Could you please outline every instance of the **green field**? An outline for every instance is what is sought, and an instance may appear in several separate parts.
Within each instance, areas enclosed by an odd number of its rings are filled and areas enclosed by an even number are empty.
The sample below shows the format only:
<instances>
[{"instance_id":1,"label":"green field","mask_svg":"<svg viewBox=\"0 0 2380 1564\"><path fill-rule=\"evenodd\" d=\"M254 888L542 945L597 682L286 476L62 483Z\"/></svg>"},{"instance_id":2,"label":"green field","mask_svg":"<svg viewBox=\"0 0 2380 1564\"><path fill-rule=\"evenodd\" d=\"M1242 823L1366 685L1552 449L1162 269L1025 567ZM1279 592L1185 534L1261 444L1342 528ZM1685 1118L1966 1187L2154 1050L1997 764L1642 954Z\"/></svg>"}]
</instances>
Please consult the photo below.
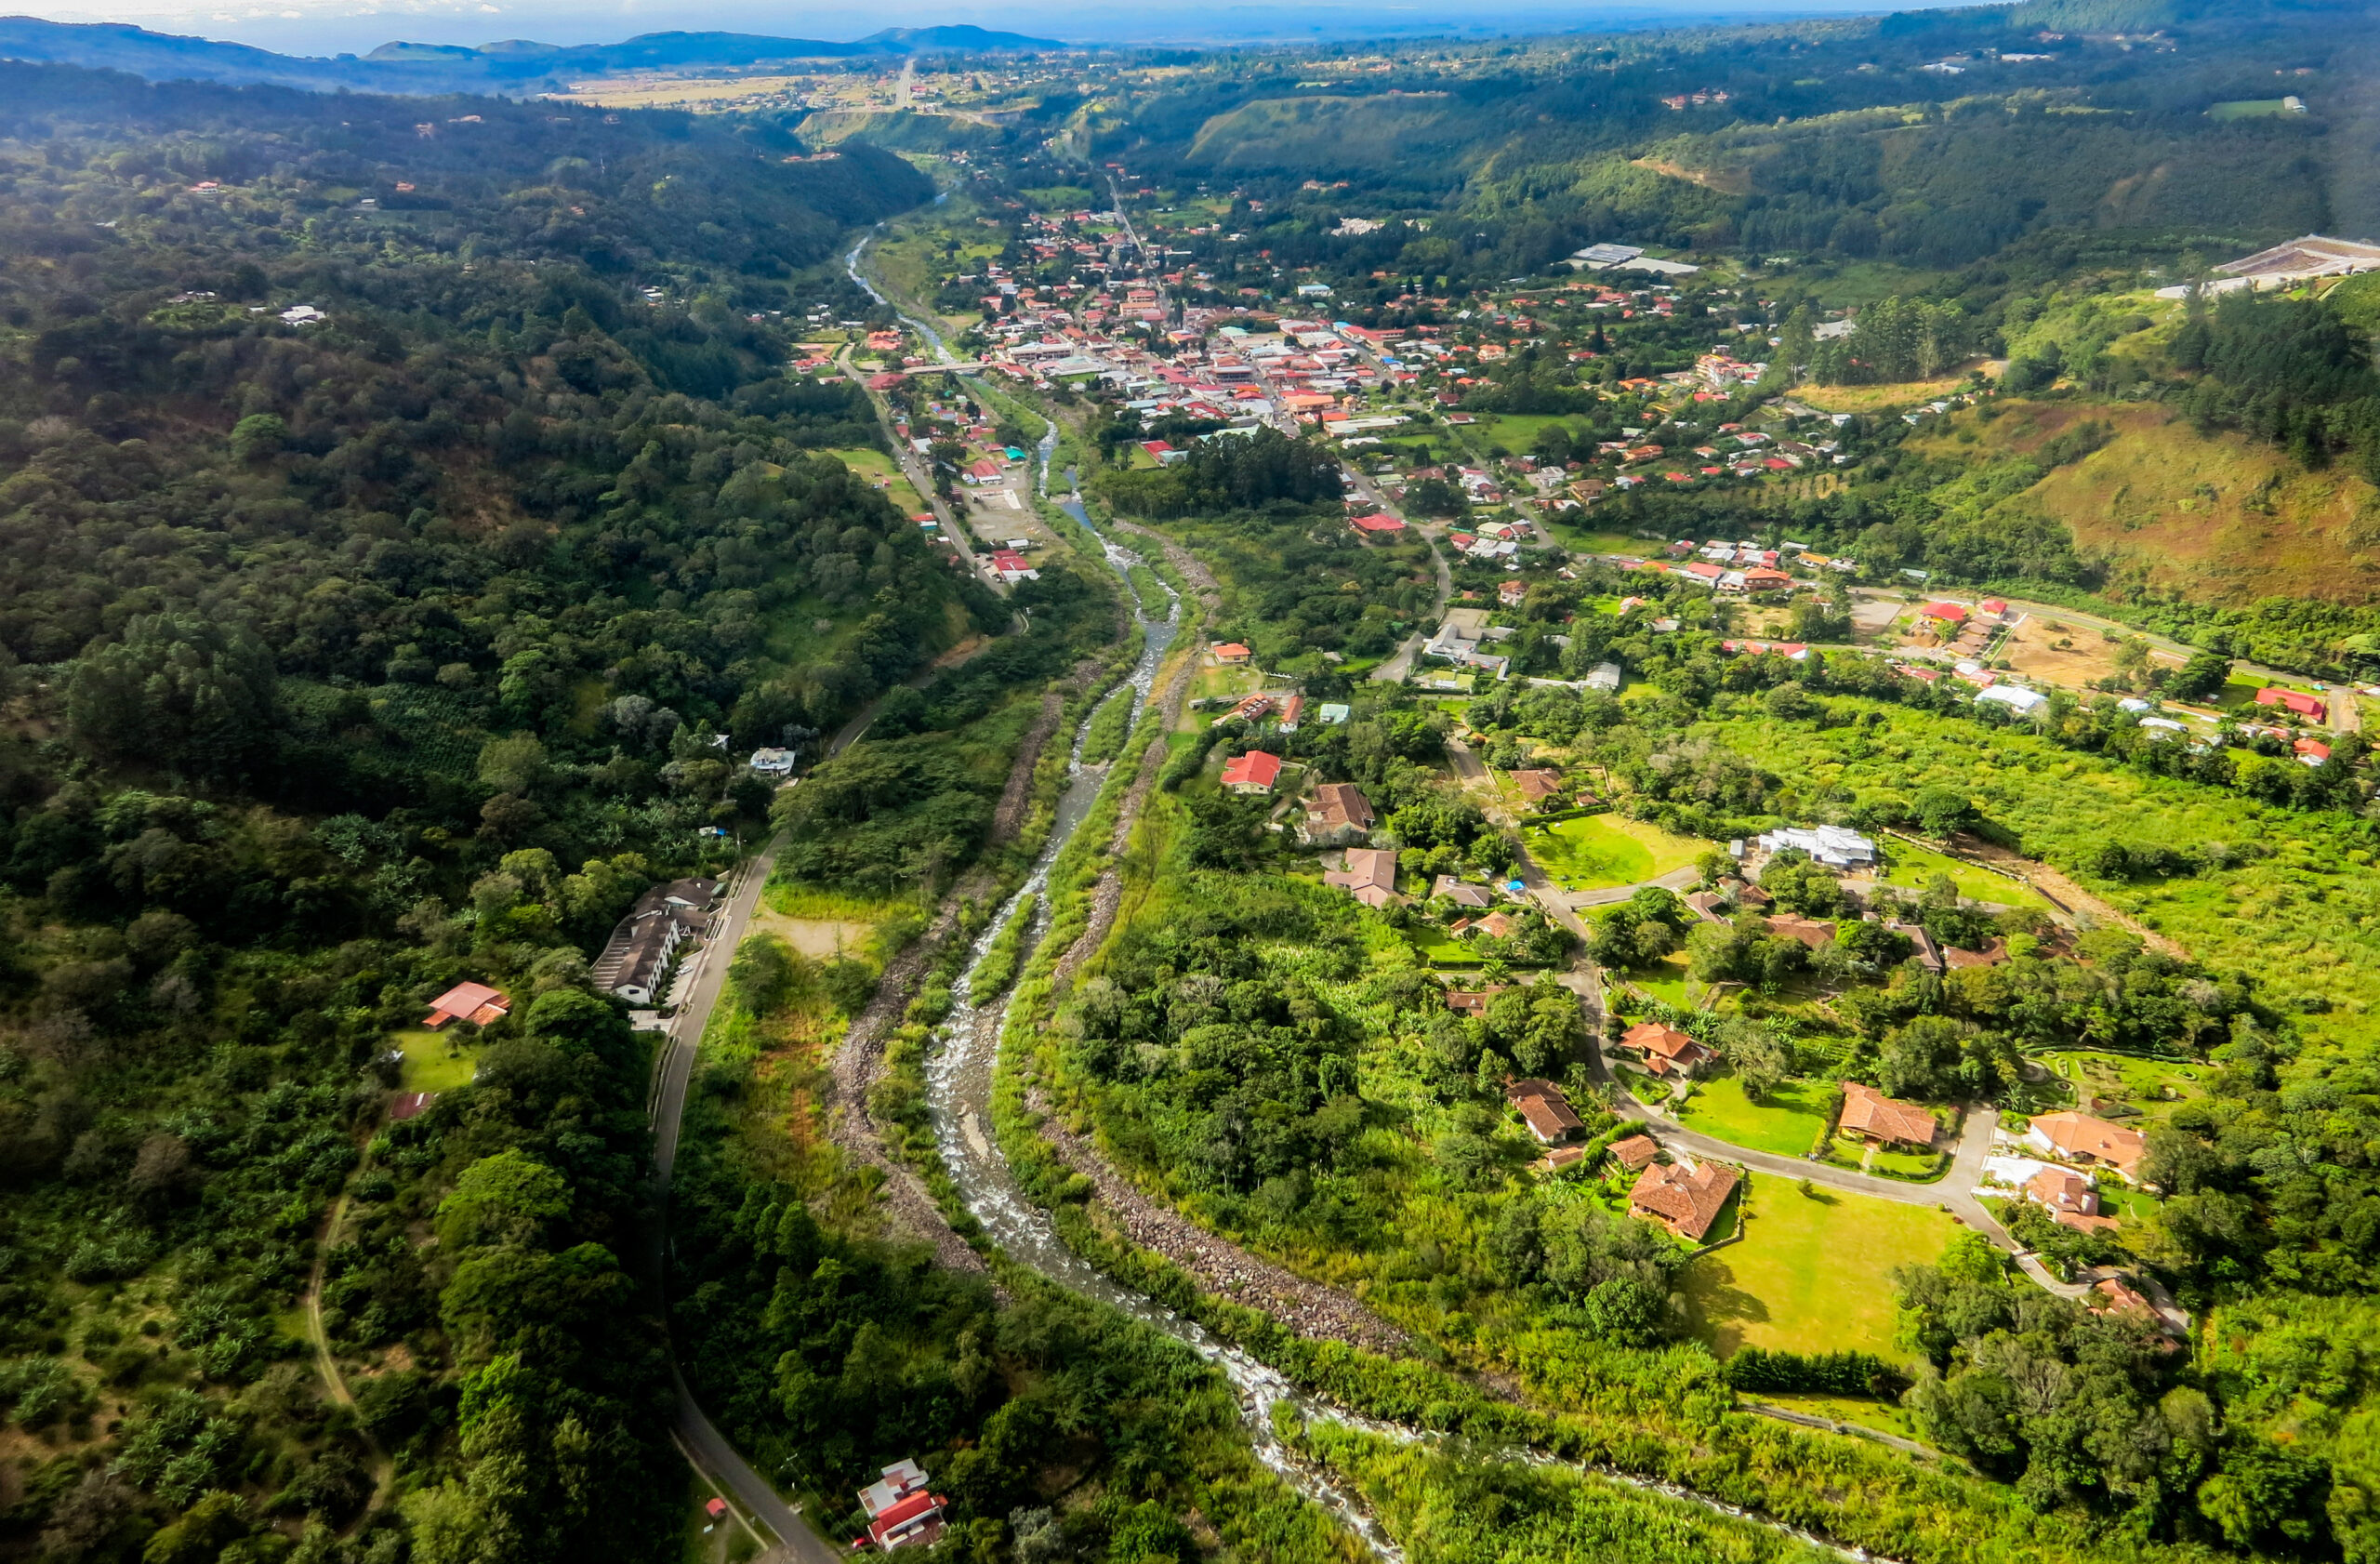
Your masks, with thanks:
<instances>
[{"instance_id":1,"label":"green field","mask_svg":"<svg viewBox=\"0 0 2380 1564\"><path fill-rule=\"evenodd\" d=\"M1691 839L1674 836L1650 824L1603 814L1524 828L1523 844L1547 875L1567 890L1587 890L1638 883L1691 865L1704 846Z\"/></svg>"},{"instance_id":2,"label":"green field","mask_svg":"<svg viewBox=\"0 0 2380 1564\"><path fill-rule=\"evenodd\" d=\"M404 1054L400 1090L409 1093L434 1093L454 1089L469 1083L475 1076L477 1062L475 1051L461 1044L458 1035L417 1027L394 1034L390 1040Z\"/></svg>"},{"instance_id":3,"label":"green field","mask_svg":"<svg viewBox=\"0 0 2380 1564\"><path fill-rule=\"evenodd\" d=\"M1597 530L1550 521L1547 528L1563 546L1573 550L1642 557L1663 548L1662 541L1625 534ZM1617 599L1605 600L1610 606L1602 611L1616 609Z\"/></svg>"},{"instance_id":4,"label":"green field","mask_svg":"<svg viewBox=\"0 0 2380 1564\"><path fill-rule=\"evenodd\" d=\"M2281 99L2249 100L2233 100L2216 103L2207 111L2208 116L2218 121L2229 121L2251 118L2282 116L2293 112Z\"/></svg>"},{"instance_id":5,"label":"green field","mask_svg":"<svg viewBox=\"0 0 2380 1564\"><path fill-rule=\"evenodd\" d=\"M1927 1207L1819 1188L1806 1197L1790 1181L1771 1175L1754 1175L1746 1239L1696 1260L1685 1272L1685 1292L1696 1332L1723 1358L1743 1345L1809 1353L1861 1349L1897 1361L1905 1356L1894 1346L1895 1293L1887 1274L1896 1266L1933 1263L1960 1228L1948 1215Z\"/></svg>"},{"instance_id":6,"label":"green field","mask_svg":"<svg viewBox=\"0 0 2380 1564\"><path fill-rule=\"evenodd\" d=\"M1942 854L1897 839L1888 839L1882 844L1887 863L1884 880L1892 885L1919 890L1939 876L1949 875L1961 895L1978 901L1988 901L2018 908L2047 909L2048 904L2026 884L1962 862Z\"/></svg>"},{"instance_id":7,"label":"green field","mask_svg":"<svg viewBox=\"0 0 2380 1564\"><path fill-rule=\"evenodd\" d=\"M879 451L862 448L837 448L819 453L838 459L853 471L884 491L894 505L907 514L922 514L927 508L905 475L900 472L891 457Z\"/></svg>"},{"instance_id":8,"label":"green field","mask_svg":"<svg viewBox=\"0 0 2380 1564\"><path fill-rule=\"evenodd\" d=\"M1698 1081L1679 1118L1687 1128L1737 1146L1788 1156L1806 1155L1826 1125L1826 1086L1821 1081L1800 1080L1785 1082L1762 1104L1750 1102L1739 1080L1729 1071Z\"/></svg>"}]
</instances>

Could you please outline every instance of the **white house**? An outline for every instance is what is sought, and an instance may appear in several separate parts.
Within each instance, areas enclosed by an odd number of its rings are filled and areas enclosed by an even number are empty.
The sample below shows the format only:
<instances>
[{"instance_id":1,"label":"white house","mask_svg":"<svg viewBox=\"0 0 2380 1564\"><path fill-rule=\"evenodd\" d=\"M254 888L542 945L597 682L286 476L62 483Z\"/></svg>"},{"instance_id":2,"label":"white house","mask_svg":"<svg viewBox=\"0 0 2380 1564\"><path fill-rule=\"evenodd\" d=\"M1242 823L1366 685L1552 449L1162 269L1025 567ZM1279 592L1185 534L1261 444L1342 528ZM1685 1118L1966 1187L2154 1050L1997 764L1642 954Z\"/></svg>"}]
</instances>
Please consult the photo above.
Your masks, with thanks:
<instances>
[{"instance_id":1,"label":"white house","mask_svg":"<svg viewBox=\"0 0 2380 1564\"><path fill-rule=\"evenodd\" d=\"M2029 716L2044 709L2048 703L2047 697L2037 692L2013 685L1996 684L1978 693L1975 698L1977 704L1991 703L2004 706L2016 714Z\"/></svg>"},{"instance_id":2,"label":"white house","mask_svg":"<svg viewBox=\"0 0 2380 1564\"><path fill-rule=\"evenodd\" d=\"M1814 828L1786 828L1757 838L1759 847L1771 854L1797 848L1816 862L1838 868L1871 865L1878 859L1875 842L1850 828L1833 826L1820 826Z\"/></svg>"}]
</instances>

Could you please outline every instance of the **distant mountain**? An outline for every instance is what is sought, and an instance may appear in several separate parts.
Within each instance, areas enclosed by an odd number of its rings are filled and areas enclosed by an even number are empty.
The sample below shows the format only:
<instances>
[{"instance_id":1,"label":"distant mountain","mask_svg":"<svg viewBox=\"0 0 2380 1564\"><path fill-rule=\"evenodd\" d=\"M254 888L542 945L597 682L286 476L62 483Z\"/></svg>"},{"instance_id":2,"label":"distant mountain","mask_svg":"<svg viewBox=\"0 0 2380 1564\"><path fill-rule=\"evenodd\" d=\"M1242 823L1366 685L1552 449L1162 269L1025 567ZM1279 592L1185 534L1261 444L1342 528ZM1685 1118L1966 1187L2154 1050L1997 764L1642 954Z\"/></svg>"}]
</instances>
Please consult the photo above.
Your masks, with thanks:
<instances>
[{"instance_id":1,"label":"distant mountain","mask_svg":"<svg viewBox=\"0 0 2380 1564\"><path fill-rule=\"evenodd\" d=\"M160 33L125 24L62 24L27 17L0 18L0 58L117 70L152 80L196 80L332 90L341 87L400 94L530 92L592 75L634 71L747 66L776 61L1044 49L1064 46L1056 41L967 25L890 29L847 43L715 32L647 33L613 44L566 46L512 39L476 47L393 42L363 56L292 57L246 46Z\"/></svg>"}]
</instances>

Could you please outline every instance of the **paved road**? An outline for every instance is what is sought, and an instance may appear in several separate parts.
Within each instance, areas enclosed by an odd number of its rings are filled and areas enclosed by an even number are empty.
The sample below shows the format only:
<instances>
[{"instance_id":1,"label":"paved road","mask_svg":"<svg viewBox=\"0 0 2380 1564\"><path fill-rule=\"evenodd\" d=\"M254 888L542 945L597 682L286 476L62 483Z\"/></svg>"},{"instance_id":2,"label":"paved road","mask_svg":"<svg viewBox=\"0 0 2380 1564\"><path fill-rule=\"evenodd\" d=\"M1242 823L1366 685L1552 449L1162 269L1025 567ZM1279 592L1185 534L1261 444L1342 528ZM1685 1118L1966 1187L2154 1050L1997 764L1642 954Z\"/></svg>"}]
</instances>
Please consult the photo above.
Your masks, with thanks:
<instances>
[{"instance_id":1,"label":"paved road","mask_svg":"<svg viewBox=\"0 0 2380 1564\"><path fill-rule=\"evenodd\" d=\"M940 497L927 465L897 433L888 400L881 393L866 389L865 377L853 365L853 349L847 345L838 358L839 368L866 394L902 471L936 517L941 531L963 559L970 572L1003 596L1012 590L1005 582L983 572L967 530Z\"/></svg>"},{"instance_id":2,"label":"paved road","mask_svg":"<svg viewBox=\"0 0 2380 1564\"><path fill-rule=\"evenodd\" d=\"M690 970L680 976L675 989L681 997L668 1032L654 1097L654 1168L664 1194L665 1221L668 1183L674 1164L684 1102L700 1040L721 993L733 953L758 904L783 838L774 839L740 869ZM674 1433L703 1471L731 1494L781 1543L771 1557L823 1564L843 1557L842 1550L820 1539L766 1479L747 1464L702 1412L672 1359L672 1374L676 1396Z\"/></svg>"}]
</instances>

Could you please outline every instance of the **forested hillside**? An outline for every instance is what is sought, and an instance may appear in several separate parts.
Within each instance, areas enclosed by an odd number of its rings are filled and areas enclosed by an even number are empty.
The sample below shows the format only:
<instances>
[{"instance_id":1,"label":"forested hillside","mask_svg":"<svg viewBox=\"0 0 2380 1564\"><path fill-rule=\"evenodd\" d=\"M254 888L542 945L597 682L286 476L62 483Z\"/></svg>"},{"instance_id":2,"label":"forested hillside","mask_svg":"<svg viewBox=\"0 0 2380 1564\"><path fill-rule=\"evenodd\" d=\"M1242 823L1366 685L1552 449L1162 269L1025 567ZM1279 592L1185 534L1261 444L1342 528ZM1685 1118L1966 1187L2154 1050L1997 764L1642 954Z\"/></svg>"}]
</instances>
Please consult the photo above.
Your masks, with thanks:
<instances>
[{"instance_id":1,"label":"forested hillside","mask_svg":"<svg viewBox=\"0 0 2380 1564\"><path fill-rule=\"evenodd\" d=\"M2062 6L2038 3L1747 29L1545 40L1457 63L1421 47L1392 53L1384 69L1302 81L1297 66L1196 73L1116 105L1101 144L1152 178L1236 181L1261 209L1237 213L1282 262L1479 284L1536 270L1592 241L1727 247L1951 268L1982 259L2024 236L2062 231L2258 241L2320 229L2363 232L2380 214L2368 152L2376 127L2359 83L2369 72L2370 16L2364 4ZM1451 212L1469 219L1460 229L1341 231L1338 215ZM2303 93L2308 113L2281 113L2281 93ZM2222 103L2247 103L2254 114L2210 113Z\"/></svg>"},{"instance_id":2,"label":"forested hillside","mask_svg":"<svg viewBox=\"0 0 2380 1564\"><path fill-rule=\"evenodd\" d=\"M672 1523L666 1363L645 1257L647 1049L587 973L613 921L655 878L723 863L733 833L760 828L771 793L720 747L812 742L964 635L1006 633L1012 610L924 544L910 519L830 453L881 441L866 396L843 379L789 379L786 311L850 296L826 268L841 232L928 193L905 164L862 148L815 163L777 132L676 116L143 84L65 68L0 67L0 1184L1 1554L62 1559L284 1557L442 1560L649 1559ZM430 999L468 978L509 995L427 1111L377 1132ZM330 1402L299 1323L312 1271L331 1350L358 1369L353 1409ZM338 1245L316 1250L343 1187Z\"/></svg>"}]
</instances>

